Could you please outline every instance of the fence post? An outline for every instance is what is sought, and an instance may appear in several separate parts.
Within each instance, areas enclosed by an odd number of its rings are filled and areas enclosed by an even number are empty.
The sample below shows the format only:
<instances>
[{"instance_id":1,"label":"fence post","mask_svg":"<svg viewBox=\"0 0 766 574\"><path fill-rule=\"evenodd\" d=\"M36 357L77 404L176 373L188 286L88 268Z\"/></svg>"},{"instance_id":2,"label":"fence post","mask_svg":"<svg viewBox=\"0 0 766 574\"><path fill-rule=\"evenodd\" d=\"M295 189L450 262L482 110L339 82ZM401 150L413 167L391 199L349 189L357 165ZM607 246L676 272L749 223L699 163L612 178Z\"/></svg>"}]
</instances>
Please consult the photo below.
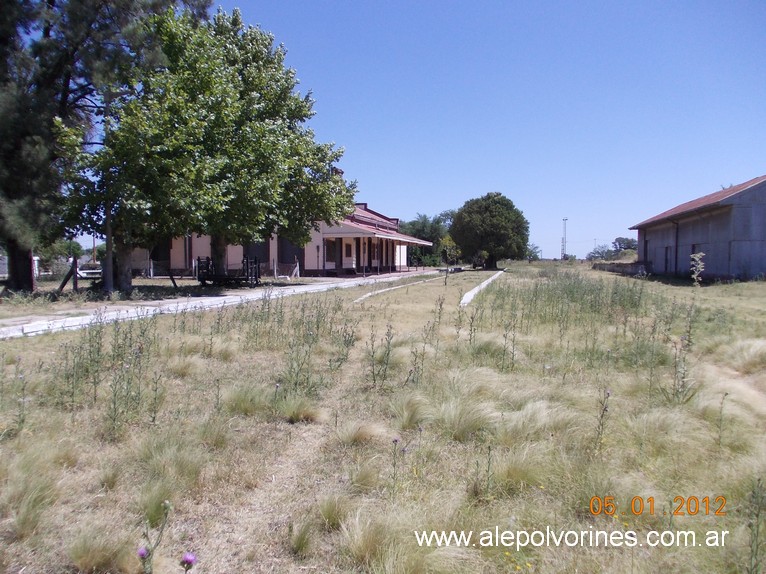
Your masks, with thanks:
<instances>
[{"instance_id":1,"label":"fence post","mask_svg":"<svg viewBox=\"0 0 766 574\"><path fill-rule=\"evenodd\" d=\"M78 260L77 256L73 256L71 269L72 273L73 285L73 290L78 293L78 275L77 271L78 267Z\"/></svg>"}]
</instances>

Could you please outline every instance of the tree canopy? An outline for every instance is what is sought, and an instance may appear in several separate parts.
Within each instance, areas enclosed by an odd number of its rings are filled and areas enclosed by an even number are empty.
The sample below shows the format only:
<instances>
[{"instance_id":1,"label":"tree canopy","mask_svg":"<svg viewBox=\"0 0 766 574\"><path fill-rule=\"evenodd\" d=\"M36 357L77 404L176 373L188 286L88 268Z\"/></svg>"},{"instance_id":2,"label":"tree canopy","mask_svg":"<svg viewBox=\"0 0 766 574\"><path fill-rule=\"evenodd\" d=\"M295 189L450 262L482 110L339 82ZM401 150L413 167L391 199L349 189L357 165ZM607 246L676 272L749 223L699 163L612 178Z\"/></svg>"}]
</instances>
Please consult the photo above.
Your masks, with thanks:
<instances>
[{"instance_id":1,"label":"tree canopy","mask_svg":"<svg viewBox=\"0 0 766 574\"><path fill-rule=\"evenodd\" d=\"M121 274L120 288L129 287L129 253L133 246L150 246L161 237L193 233L209 233L223 242L242 243L259 239L275 231L297 242L305 241L312 226L341 219L353 205L354 184L347 184L334 166L343 153L330 144L318 143L305 123L313 114L311 96L297 93L295 72L284 66L284 50L263 30L244 26L239 15L220 12L210 21L206 20L210 0L8 0L0 11L0 242L9 253L10 289L33 289L31 251L64 236L83 231L115 240Z\"/></svg>"},{"instance_id":2,"label":"tree canopy","mask_svg":"<svg viewBox=\"0 0 766 574\"><path fill-rule=\"evenodd\" d=\"M612 243L612 248L618 253L622 251L629 250L638 250L638 244L637 239L633 238L621 237L617 237Z\"/></svg>"},{"instance_id":3,"label":"tree canopy","mask_svg":"<svg viewBox=\"0 0 766 574\"><path fill-rule=\"evenodd\" d=\"M600 244L595 247L591 252L586 255L586 260L592 261L595 260L612 260L616 258L617 253L606 244Z\"/></svg>"},{"instance_id":4,"label":"tree canopy","mask_svg":"<svg viewBox=\"0 0 766 574\"><path fill-rule=\"evenodd\" d=\"M526 249L525 258L531 261L536 261L540 260L541 256L541 248L537 245L533 243L529 243Z\"/></svg>"},{"instance_id":5,"label":"tree canopy","mask_svg":"<svg viewBox=\"0 0 766 574\"><path fill-rule=\"evenodd\" d=\"M89 214L75 226L75 230L103 234L107 214L111 218L119 269L118 286L122 291L130 288L130 253L135 246L152 247L159 239L195 233L212 235L214 247L260 240L275 232L301 243L306 241L310 229L320 221L332 223L342 218L353 206L354 184L347 184L333 165L343 153L329 144L319 144L304 123L311 117L313 100L296 92L295 72L284 67L284 49L274 47L273 38L258 28L244 27L238 12L230 16L220 11L211 22L199 25L187 14L179 16L170 11L150 21L165 63L135 75L133 87L117 97L112 105L114 123L107 126L104 146L82 168L84 175L72 189L74 211Z\"/></svg>"},{"instance_id":6,"label":"tree canopy","mask_svg":"<svg viewBox=\"0 0 766 574\"><path fill-rule=\"evenodd\" d=\"M586 255L586 259L590 261L595 260L602 260L609 261L618 259L622 257L634 255L638 247L638 243L635 238L617 237L610 246L605 244L601 244L595 247L591 252Z\"/></svg>"},{"instance_id":7,"label":"tree canopy","mask_svg":"<svg viewBox=\"0 0 766 574\"><path fill-rule=\"evenodd\" d=\"M408 235L431 242L433 246L417 246L410 248L410 257L426 265L440 265L442 258L441 254L442 248L441 243L447 235L449 222L451 218L450 212L444 212L431 218L427 215L418 213L414 220L400 223L400 231Z\"/></svg>"},{"instance_id":8,"label":"tree canopy","mask_svg":"<svg viewBox=\"0 0 766 574\"><path fill-rule=\"evenodd\" d=\"M528 242L529 226L521 211L517 209L511 200L498 192L493 192L479 198L468 200L455 214L449 232L465 257L474 257L483 251L487 253L486 266L492 268L497 267L497 261L504 258L520 259L525 256Z\"/></svg>"},{"instance_id":9,"label":"tree canopy","mask_svg":"<svg viewBox=\"0 0 766 574\"><path fill-rule=\"evenodd\" d=\"M124 85L137 67L152 65L153 39L143 24L149 16L180 5L176 0L118 0L111 2L96 0L6 0L0 13L0 240L7 248L9 259L9 288L31 290L34 286L31 261L31 248L49 243L62 234L67 193L62 168L67 155L74 148L61 145L60 127L79 128L83 136L94 133L104 113L104 94ZM210 0L186 0L184 4L198 17L206 13ZM72 138L70 133L65 140L71 144Z\"/></svg>"}]
</instances>

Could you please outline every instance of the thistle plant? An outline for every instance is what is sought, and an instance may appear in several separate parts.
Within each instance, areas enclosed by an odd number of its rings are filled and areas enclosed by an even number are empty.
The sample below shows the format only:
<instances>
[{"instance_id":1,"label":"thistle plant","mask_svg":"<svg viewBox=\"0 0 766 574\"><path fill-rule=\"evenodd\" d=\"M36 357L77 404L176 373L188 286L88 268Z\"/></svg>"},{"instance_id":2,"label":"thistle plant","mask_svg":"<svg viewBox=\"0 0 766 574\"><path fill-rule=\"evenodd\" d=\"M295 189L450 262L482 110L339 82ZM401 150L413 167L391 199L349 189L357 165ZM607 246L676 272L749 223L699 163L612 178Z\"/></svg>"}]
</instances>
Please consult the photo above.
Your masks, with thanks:
<instances>
[{"instance_id":1,"label":"thistle plant","mask_svg":"<svg viewBox=\"0 0 766 574\"><path fill-rule=\"evenodd\" d=\"M403 448L400 450L399 446L400 440L397 436L392 441L391 453L392 455L392 472L391 476L392 484L392 498L396 498L396 493L398 481L399 462L404 453L405 449Z\"/></svg>"},{"instance_id":2,"label":"thistle plant","mask_svg":"<svg viewBox=\"0 0 766 574\"><path fill-rule=\"evenodd\" d=\"M142 537L147 544L141 546L138 550L138 556L141 562L144 574L153 574L153 559L155 551L160 544L165 530L172 507L170 501L166 500L162 502L162 518L155 535L153 539L150 531L149 521L145 521Z\"/></svg>"},{"instance_id":3,"label":"thistle plant","mask_svg":"<svg viewBox=\"0 0 766 574\"><path fill-rule=\"evenodd\" d=\"M165 500L162 504L162 520L157 529L153 538L148 521L145 523L142 537L145 542L137 551L137 555L141 563L143 574L153 574L153 561L155 553L162 540L165 529L168 523L168 519L173 507L169 500ZM197 556L191 552L185 552L182 557L179 563L185 573L190 571L197 562Z\"/></svg>"},{"instance_id":4,"label":"thistle plant","mask_svg":"<svg viewBox=\"0 0 766 574\"><path fill-rule=\"evenodd\" d=\"M185 573L192 569L195 564L196 564L197 560L196 556L190 552L185 552L180 561L180 565L183 569Z\"/></svg>"},{"instance_id":5,"label":"thistle plant","mask_svg":"<svg viewBox=\"0 0 766 574\"><path fill-rule=\"evenodd\" d=\"M418 432L417 443L412 467L413 473L416 478L423 478L425 463L425 458L422 451L422 441L423 427L419 423L417 429Z\"/></svg>"},{"instance_id":6,"label":"thistle plant","mask_svg":"<svg viewBox=\"0 0 766 574\"><path fill-rule=\"evenodd\" d=\"M719 409L719 413L717 422L718 434L718 439L717 443L719 450L722 446L723 430L723 421L724 403L726 398L729 394L728 392L724 392L721 398Z\"/></svg>"},{"instance_id":7,"label":"thistle plant","mask_svg":"<svg viewBox=\"0 0 766 574\"><path fill-rule=\"evenodd\" d=\"M477 306L478 307L474 307L469 317L469 344L472 346L476 343L476 336L479 326L483 309Z\"/></svg>"},{"instance_id":8,"label":"thistle plant","mask_svg":"<svg viewBox=\"0 0 766 574\"><path fill-rule=\"evenodd\" d=\"M687 333L680 338L680 341L673 342L674 356L672 379L668 387L659 387L665 398L671 402L681 404L688 402L697 393L697 388L690 374L688 362L688 356L693 344L691 336L691 328L693 311L693 307L690 305L688 317L688 326Z\"/></svg>"},{"instance_id":9,"label":"thistle plant","mask_svg":"<svg viewBox=\"0 0 766 574\"><path fill-rule=\"evenodd\" d=\"M425 343L421 346L416 344L411 347L412 365L408 373L407 379L404 384L411 382L415 385L419 385L422 381L424 372L425 354Z\"/></svg>"},{"instance_id":10,"label":"thistle plant","mask_svg":"<svg viewBox=\"0 0 766 574\"><path fill-rule=\"evenodd\" d=\"M445 299L444 295L440 295L436 301L436 305L434 311L434 324L436 329L438 330L442 320Z\"/></svg>"},{"instance_id":11,"label":"thistle plant","mask_svg":"<svg viewBox=\"0 0 766 574\"><path fill-rule=\"evenodd\" d=\"M698 252L691 255L691 263L690 265L691 275L694 285L696 288L700 287L701 281L701 275L705 268L703 258L705 254L704 252Z\"/></svg>"},{"instance_id":12,"label":"thistle plant","mask_svg":"<svg viewBox=\"0 0 766 574\"><path fill-rule=\"evenodd\" d=\"M302 390L309 390L311 379L311 361L313 348L311 344L306 344L294 338L289 345L286 359L287 361L287 367L283 377L285 382L290 386L292 391L297 393Z\"/></svg>"},{"instance_id":13,"label":"thistle plant","mask_svg":"<svg viewBox=\"0 0 766 574\"><path fill-rule=\"evenodd\" d=\"M21 369L21 359L18 357L16 364L15 378L18 382L19 387L18 400L18 408L14 423L15 430L15 434L18 435L24 427L26 422L28 397L27 392L28 379L25 374Z\"/></svg>"},{"instance_id":14,"label":"thistle plant","mask_svg":"<svg viewBox=\"0 0 766 574\"><path fill-rule=\"evenodd\" d=\"M377 341L374 323L371 327L370 338L366 346L369 365L369 377L373 388L378 386L382 387L386 382L392 350L392 343L394 335L393 326L389 323L384 337L380 343L383 346L381 351L378 339Z\"/></svg>"},{"instance_id":15,"label":"thistle plant","mask_svg":"<svg viewBox=\"0 0 766 574\"><path fill-rule=\"evenodd\" d=\"M648 340L649 350L649 361L648 376L649 388L651 391L654 385L656 363L657 347L657 341L660 330L661 323L657 316L655 316L652 322L651 328Z\"/></svg>"},{"instance_id":16,"label":"thistle plant","mask_svg":"<svg viewBox=\"0 0 766 574\"><path fill-rule=\"evenodd\" d=\"M492 487L494 476L492 461L492 447L488 444L487 451L487 455L486 464L483 469L479 460L476 461L475 475L468 488L468 494L477 501L484 502L490 501L492 497Z\"/></svg>"},{"instance_id":17,"label":"thistle plant","mask_svg":"<svg viewBox=\"0 0 766 574\"><path fill-rule=\"evenodd\" d=\"M0 432L0 441L7 438L11 438L18 435L23 429L26 423L27 413L27 404L29 401L27 390L28 380L21 368L21 358L17 356L15 364L14 381L18 386L17 393L17 410L14 418L13 425Z\"/></svg>"},{"instance_id":18,"label":"thistle plant","mask_svg":"<svg viewBox=\"0 0 766 574\"><path fill-rule=\"evenodd\" d=\"M356 330L359 320L354 321L347 318L337 331L333 333L333 338L338 346L338 352L329 359L329 366L331 371L337 370L348 360L350 352L356 341Z\"/></svg>"},{"instance_id":19,"label":"thistle plant","mask_svg":"<svg viewBox=\"0 0 766 574\"><path fill-rule=\"evenodd\" d=\"M679 342L674 344L675 355L673 381L670 389L662 389L666 397L676 403L685 403L693 397L697 389L689 375L688 356L694 344L693 327L696 314L696 299L698 290L701 285L701 274L704 269L704 263L702 259L705 253L699 252L691 255L691 271L694 288L692 300L687 309L684 333Z\"/></svg>"},{"instance_id":20,"label":"thistle plant","mask_svg":"<svg viewBox=\"0 0 766 574\"><path fill-rule=\"evenodd\" d=\"M151 380L151 387L152 397L149 406L149 420L152 425L156 424L159 411L162 402L163 396L162 388L160 384L162 376L160 373L155 373ZM218 392L216 402L216 410L218 410L220 403L220 380L216 378Z\"/></svg>"},{"instance_id":21,"label":"thistle plant","mask_svg":"<svg viewBox=\"0 0 766 574\"><path fill-rule=\"evenodd\" d=\"M745 570L748 574L761 574L763 563L763 549L764 545L762 531L766 524L766 486L760 477L754 483L751 491L748 496L747 504L747 525L750 535L748 563Z\"/></svg>"},{"instance_id":22,"label":"thistle plant","mask_svg":"<svg viewBox=\"0 0 766 574\"><path fill-rule=\"evenodd\" d=\"M602 387L599 394L598 409L595 443L595 452L600 454L603 446L603 439L610 413L609 410L609 400L611 396L611 390Z\"/></svg>"},{"instance_id":23,"label":"thistle plant","mask_svg":"<svg viewBox=\"0 0 766 574\"><path fill-rule=\"evenodd\" d=\"M507 367L507 359L510 350L510 370L513 371L515 367L517 330L518 322L518 316L515 309L514 309L509 320L505 321L503 335L503 350L501 364L501 371L505 371Z\"/></svg>"}]
</instances>

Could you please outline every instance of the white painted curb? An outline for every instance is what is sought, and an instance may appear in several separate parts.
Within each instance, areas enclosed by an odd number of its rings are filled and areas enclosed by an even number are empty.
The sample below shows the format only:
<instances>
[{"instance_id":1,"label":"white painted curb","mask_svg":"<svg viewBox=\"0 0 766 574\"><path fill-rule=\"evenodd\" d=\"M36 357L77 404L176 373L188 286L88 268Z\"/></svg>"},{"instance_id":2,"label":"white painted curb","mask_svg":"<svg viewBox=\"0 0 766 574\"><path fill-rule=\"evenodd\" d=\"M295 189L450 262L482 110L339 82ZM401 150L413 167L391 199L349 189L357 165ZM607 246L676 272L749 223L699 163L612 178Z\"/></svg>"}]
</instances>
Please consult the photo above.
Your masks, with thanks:
<instances>
[{"instance_id":1,"label":"white painted curb","mask_svg":"<svg viewBox=\"0 0 766 574\"><path fill-rule=\"evenodd\" d=\"M505 272L501 270L488 279L483 282L479 285L466 293L462 298L460 302L460 307L466 306L472 301L475 296L485 288L492 282Z\"/></svg>"},{"instance_id":2,"label":"white painted curb","mask_svg":"<svg viewBox=\"0 0 766 574\"><path fill-rule=\"evenodd\" d=\"M171 303L138 306L133 308L116 311L108 311L108 307L99 308L91 315L34 322L15 326L0 328L0 340L28 336L33 336L45 333L83 328L97 321L107 323L143 318L158 314L172 314L181 311L198 311L236 305L244 302L261 300L266 297L274 298L291 296L306 293L314 293L380 283L398 281L404 277L392 275L382 278L375 277L350 280L334 283L321 283L271 289L267 288L243 295L203 298L188 298L184 301L175 301ZM421 275L435 274L437 271L427 271Z\"/></svg>"}]
</instances>

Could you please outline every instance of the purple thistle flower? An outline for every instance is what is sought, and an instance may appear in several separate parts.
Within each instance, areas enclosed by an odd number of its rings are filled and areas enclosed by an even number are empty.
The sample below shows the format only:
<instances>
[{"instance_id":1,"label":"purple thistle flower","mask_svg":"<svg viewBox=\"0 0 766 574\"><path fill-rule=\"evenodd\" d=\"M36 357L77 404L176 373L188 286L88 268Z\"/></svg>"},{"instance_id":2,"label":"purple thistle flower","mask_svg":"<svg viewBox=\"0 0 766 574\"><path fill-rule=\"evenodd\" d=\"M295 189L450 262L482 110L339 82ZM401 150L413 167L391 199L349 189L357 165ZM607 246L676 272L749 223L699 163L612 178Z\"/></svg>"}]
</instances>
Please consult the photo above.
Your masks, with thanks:
<instances>
[{"instance_id":1,"label":"purple thistle flower","mask_svg":"<svg viewBox=\"0 0 766 574\"><path fill-rule=\"evenodd\" d=\"M183 570L187 572L196 564L197 560L196 556L190 552L185 552L179 564L185 569Z\"/></svg>"},{"instance_id":2,"label":"purple thistle flower","mask_svg":"<svg viewBox=\"0 0 766 574\"><path fill-rule=\"evenodd\" d=\"M147 559L149 555L149 550L146 546L142 546L138 549L137 553L139 558L143 561Z\"/></svg>"}]
</instances>

